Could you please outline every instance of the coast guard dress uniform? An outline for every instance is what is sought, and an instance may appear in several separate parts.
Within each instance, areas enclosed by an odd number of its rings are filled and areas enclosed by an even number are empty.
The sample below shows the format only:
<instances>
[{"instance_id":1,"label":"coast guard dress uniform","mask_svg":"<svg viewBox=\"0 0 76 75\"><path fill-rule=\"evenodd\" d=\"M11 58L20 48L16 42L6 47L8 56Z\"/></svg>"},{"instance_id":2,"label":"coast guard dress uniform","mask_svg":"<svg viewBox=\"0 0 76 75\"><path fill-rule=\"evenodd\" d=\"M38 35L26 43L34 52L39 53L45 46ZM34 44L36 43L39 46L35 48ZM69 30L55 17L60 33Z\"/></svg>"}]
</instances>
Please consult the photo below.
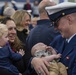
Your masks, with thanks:
<instances>
[{"instance_id":1,"label":"coast guard dress uniform","mask_svg":"<svg viewBox=\"0 0 76 75\"><path fill-rule=\"evenodd\" d=\"M65 38L62 38L62 36L59 36L55 38L55 39L50 45L58 51L58 53L61 53L62 55L60 61L61 62L67 67L67 69L68 75L76 75L76 33L73 35L72 36L66 47L64 49L64 45L66 40ZM68 2L64 2L57 5L48 7L45 8L48 13L48 15L50 19L54 26L56 26L57 22L63 17L70 14L75 13L76 13L76 3Z\"/></svg>"}]
</instances>

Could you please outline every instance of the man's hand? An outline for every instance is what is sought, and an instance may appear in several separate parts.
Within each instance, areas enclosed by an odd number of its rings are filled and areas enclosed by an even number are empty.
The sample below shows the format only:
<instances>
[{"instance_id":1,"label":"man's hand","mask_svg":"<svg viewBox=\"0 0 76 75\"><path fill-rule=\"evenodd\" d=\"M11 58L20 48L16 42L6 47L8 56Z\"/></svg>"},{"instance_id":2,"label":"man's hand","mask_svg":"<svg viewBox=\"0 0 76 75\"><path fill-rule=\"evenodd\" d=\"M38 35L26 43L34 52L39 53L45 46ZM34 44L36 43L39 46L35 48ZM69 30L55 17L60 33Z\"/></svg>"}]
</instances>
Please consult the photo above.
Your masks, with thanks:
<instances>
[{"instance_id":1,"label":"man's hand","mask_svg":"<svg viewBox=\"0 0 76 75\"><path fill-rule=\"evenodd\" d=\"M56 5L56 3L52 1L48 0L42 0L39 4L38 8L41 9L46 8L44 7Z\"/></svg>"},{"instance_id":2,"label":"man's hand","mask_svg":"<svg viewBox=\"0 0 76 75\"><path fill-rule=\"evenodd\" d=\"M49 62L48 62L45 60L41 58L38 58L34 57L31 62L32 65L37 73L37 74L42 73L39 75L49 75L49 73L48 69L50 66Z\"/></svg>"}]
</instances>

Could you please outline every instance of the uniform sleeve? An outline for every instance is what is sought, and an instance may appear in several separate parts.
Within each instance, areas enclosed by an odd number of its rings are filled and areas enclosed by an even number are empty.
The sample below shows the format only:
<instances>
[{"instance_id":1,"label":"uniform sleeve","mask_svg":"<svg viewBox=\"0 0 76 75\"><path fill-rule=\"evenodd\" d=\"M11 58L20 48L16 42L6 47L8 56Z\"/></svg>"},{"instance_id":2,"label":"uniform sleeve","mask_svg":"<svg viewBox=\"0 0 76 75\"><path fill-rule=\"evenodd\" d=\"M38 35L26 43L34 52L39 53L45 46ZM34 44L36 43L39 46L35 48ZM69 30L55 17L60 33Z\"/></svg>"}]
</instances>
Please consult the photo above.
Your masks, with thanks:
<instances>
[{"instance_id":1,"label":"uniform sleeve","mask_svg":"<svg viewBox=\"0 0 76 75\"><path fill-rule=\"evenodd\" d=\"M76 57L75 60L74 65L72 71L72 75L76 75Z\"/></svg>"}]
</instances>

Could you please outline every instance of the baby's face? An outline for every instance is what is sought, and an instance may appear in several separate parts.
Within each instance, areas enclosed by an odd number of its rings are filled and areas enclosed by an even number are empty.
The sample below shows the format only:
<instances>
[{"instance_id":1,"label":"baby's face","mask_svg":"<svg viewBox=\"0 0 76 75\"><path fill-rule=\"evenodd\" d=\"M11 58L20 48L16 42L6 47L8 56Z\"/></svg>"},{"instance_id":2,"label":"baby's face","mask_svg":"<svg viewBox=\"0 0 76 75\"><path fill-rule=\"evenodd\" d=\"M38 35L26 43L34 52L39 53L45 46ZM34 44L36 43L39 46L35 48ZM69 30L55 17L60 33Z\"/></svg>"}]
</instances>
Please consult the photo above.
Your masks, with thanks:
<instances>
[{"instance_id":1,"label":"baby's face","mask_svg":"<svg viewBox=\"0 0 76 75\"><path fill-rule=\"evenodd\" d=\"M34 57L36 52L37 54L38 51L43 52L42 50L44 50L45 51L47 46L48 45L46 45L43 43L37 43L37 44L33 46L31 52Z\"/></svg>"},{"instance_id":2,"label":"baby's face","mask_svg":"<svg viewBox=\"0 0 76 75\"><path fill-rule=\"evenodd\" d=\"M51 54L51 52L47 50L39 50L35 52L34 55L36 57L44 57L52 55Z\"/></svg>"}]
</instances>

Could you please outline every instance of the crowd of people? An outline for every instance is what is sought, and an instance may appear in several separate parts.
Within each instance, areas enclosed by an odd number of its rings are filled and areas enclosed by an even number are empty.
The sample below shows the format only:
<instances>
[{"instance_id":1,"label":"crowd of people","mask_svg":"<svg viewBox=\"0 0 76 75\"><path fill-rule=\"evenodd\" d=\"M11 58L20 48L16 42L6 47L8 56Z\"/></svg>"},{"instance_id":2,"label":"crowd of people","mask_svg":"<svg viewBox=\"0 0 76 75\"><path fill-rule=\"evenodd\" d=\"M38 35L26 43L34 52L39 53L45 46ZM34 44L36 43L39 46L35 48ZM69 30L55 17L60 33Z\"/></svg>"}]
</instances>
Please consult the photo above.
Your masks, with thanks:
<instances>
[{"instance_id":1,"label":"crowd of people","mask_svg":"<svg viewBox=\"0 0 76 75\"><path fill-rule=\"evenodd\" d=\"M16 2L12 1L13 7L8 7L6 2L6 7L7 8L3 7L3 13L1 18L0 19L0 75L76 75L76 3L69 2L65 2L58 4L55 3L55 2L47 0L41 0L38 4L38 1L36 0L34 1L34 5L32 7L30 4L30 0L27 0L26 4L24 5L23 9L19 10L15 5L15 3ZM32 10L32 12L27 11L29 10Z\"/></svg>"},{"instance_id":2,"label":"crowd of people","mask_svg":"<svg viewBox=\"0 0 76 75\"><path fill-rule=\"evenodd\" d=\"M19 9L27 10L27 12L31 13L33 17L39 17L38 4L39 6L39 0L34 0L31 4L30 0L26 0L26 2L22 5L24 6L19 7L21 6L17 6L17 2L15 0L11 0L11 2L9 2L5 1L3 6L1 7L0 8L0 15L3 16L4 14L4 10L8 7L10 7L15 10L21 10Z\"/></svg>"}]
</instances>

